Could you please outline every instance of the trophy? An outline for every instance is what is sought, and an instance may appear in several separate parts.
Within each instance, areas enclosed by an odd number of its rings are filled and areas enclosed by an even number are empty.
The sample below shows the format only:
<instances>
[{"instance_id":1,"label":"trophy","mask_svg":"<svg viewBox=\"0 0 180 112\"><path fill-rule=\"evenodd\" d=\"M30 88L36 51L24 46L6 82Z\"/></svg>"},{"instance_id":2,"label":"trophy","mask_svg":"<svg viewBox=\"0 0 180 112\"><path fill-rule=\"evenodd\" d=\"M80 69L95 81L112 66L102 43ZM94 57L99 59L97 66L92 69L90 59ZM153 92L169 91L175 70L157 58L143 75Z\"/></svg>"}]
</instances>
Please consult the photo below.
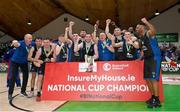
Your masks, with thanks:
<instances>
[{"instance_id":1,"label":"trophy","mask_svg":"<svg viewBox=\"0 0 180 112\"><path fill-rule=\"evenodd\" d=\"M128 58L133 58L133 55L132 54L128 52L127 55Z\"/></svg>"},{"instance_id":2,"label":"trophy","mask_svg":"<svg viewBox=\"0 0 180 112\"><path fill-rule=\"evenodd\" d=\"M91 56L85 55L85 63L89 64L88 65L87 70L87 72L93 72L93 66L94 60L93 56Z\"/></svg>"}]
</instances>

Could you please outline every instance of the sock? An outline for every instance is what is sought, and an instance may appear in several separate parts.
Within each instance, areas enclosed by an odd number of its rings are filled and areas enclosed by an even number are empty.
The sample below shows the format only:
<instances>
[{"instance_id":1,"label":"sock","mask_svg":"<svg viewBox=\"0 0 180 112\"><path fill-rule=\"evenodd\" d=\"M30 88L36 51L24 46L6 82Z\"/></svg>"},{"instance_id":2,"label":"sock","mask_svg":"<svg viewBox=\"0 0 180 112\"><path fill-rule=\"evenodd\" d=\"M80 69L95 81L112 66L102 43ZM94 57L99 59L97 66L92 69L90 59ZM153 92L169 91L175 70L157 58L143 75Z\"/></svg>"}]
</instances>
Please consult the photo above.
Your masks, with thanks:
<instances>
[{"instance_id":1,"label":"sock","mask_svg":"<svg viewBox=\"0 0 180 112\"><path fill-rule=\"evenodd\" d=\"M37 96L41 96L41 92L37 92Z\"/></svg>"}]
</instances>

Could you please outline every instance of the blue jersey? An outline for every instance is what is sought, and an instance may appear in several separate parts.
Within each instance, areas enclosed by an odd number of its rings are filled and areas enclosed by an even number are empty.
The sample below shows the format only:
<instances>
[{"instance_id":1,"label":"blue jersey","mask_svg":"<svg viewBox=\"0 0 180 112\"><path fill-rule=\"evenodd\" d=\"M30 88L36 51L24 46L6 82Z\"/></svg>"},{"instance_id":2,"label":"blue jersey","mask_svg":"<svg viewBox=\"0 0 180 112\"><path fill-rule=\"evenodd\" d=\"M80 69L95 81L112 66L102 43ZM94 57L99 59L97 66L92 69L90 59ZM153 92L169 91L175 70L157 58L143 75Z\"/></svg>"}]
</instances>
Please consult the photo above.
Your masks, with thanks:
<instances>
[{"instance_id":1,"label":"blue jersey","mask_svg":"<svg viewBox=\"0 0 180 112\"><path fill-rule=\"evenodd\" d=\"M13 61L17 63L24 64L25 64L29 61L27 59L29 50L30 48L31 47L26 45L24 40L20 41L19 42L20 46L16 48L16 49L11 59Z\"/></svg>"},{"instance_id":2,"label":"blue jersey","mask_svg":"<svg viewBox=\"0 0 180 112\"><path fill-rule=\"evenodd\" d=\"M154 58L159 59L161 59L161 52L159 47L158 44L156 37L151 37L153 38L149 38L149 41L154 55Z\"/></svg>"},{"instance_id":3,"label":"blue jersey","mask_svg":"<svg viewBox=\"0 0 180 112\"><path fill-rule=\"evenodd\" d=\"M114 60L115 55L113 54L115 53L113 53L106 48L102 41L99 40L98 42L98 46L99 60L102 61L110 61ZM111 41L108 39L107 38L106 43L109 47L111 45Z\"/></svg>"}]
</instances>

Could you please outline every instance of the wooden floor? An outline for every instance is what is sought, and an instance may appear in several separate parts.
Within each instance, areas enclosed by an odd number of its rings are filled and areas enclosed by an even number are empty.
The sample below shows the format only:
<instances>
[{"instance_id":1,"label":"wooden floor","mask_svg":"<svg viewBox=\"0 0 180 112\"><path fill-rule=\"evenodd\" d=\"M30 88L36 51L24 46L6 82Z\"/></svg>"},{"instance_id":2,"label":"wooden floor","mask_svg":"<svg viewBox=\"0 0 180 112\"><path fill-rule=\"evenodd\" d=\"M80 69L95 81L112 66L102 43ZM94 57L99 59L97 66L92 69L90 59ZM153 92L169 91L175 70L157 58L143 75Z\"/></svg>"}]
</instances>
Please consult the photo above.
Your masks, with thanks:
<instances>
[{"instance_id":1,"label":"wooden floor","mask_svg":"<svg viewBox=\"0 0 180 112\"><path fill-rule=\"evenodd\" d=\"M13 95L14 97L11 103L13 105L9 105L11 104L9 103L7 95L8 95L8 90L6 86L6 77L5 73L0 73L0 111L19 111L17 112L25 110L34 111L52 111L64 104L67 101L46 101L36 102L36 97L30 98L21 97L19 94L21 89L16 87L14 92ZM27 91L30 90L30 86L29 86L30 84L28 83ZM31 77L28 78L31 79ZM27 81L30 82L30 81L31 80Z\"/></svg>"}]
</instances>

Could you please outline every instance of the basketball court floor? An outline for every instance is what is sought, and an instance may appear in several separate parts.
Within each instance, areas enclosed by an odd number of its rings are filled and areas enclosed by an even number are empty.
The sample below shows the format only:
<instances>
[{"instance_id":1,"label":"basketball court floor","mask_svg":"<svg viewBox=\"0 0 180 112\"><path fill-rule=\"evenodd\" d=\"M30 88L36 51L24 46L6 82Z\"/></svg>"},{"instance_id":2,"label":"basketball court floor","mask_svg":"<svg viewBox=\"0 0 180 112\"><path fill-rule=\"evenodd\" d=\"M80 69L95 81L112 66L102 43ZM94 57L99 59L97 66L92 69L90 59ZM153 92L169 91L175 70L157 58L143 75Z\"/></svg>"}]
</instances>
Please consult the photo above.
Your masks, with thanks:
<instances>
[{"instance_id":1,"label":"basketball court floor","mask_svg":"<svg viewBox=\"0 0 180 112\"><path fill-rule=\"evenodd\" d=\"M8 92L6 86L6 74L4 73L0 73L0 111L49 111L70 112L75 112L84 111L84 112L88 111L96 112L94 111L102 112L107 111L111 112L124 111L180 111L180 76L178 75L163 75L163 79L166 81L163 81L163 86L165 99L163 103L161 108L157 108L149 109L146 106L145 102L97 102L89 101L91 102L69 101L46 101L36 102L36 97L30 98L26 98L19 96L20 88L15 88L14 97L12 101L13 102L8 102L7 98L7 94ZM27 91L31 89L28 83Z\"/></svg>"}]
</instances>

